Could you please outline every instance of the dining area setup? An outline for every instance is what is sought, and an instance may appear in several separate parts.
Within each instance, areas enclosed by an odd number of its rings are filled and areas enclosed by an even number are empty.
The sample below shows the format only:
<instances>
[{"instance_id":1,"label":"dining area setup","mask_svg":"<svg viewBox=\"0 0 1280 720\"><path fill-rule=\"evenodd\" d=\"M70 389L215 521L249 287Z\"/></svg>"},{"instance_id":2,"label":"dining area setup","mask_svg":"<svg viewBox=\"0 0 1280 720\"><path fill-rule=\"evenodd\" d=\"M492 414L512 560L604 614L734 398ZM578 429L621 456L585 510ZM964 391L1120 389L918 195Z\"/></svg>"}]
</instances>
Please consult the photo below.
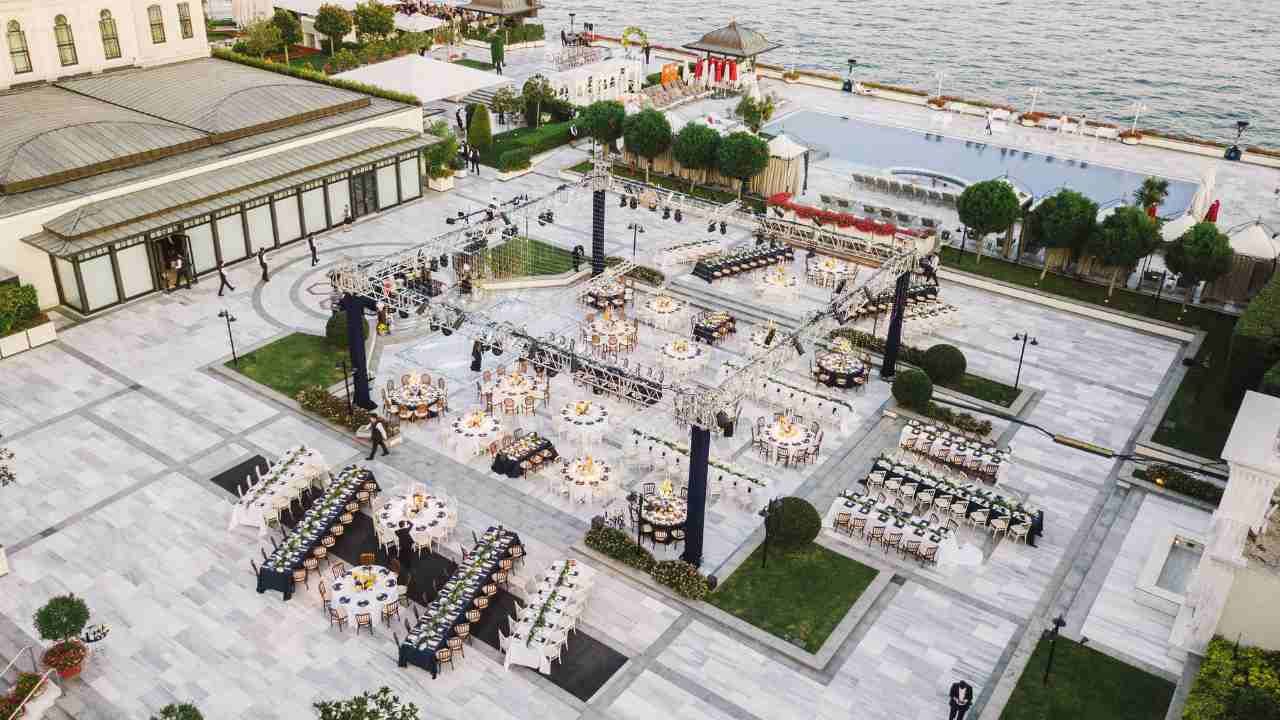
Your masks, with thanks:
<instances>
[{"instance_id":1,"label":"dining area setup","mask_svg":"<svg viewBox=\"0 0 1280 720\"><path fill-rule=\"evenodd\" d=\"M540 367L521 358L511 366L499 365L494 371L484 370L477 384L478 398L486 413L493 414L501 413L506 416L530 415L534 413L539 402L544 404L549 400L550 386L545 371Z\"/></svg>"},{"instance_id":2,"label":"dining area setup","mask_svg":"<svg viewBox=\"0 0 1280 720\"><path fill-rule=\"evenodd\" d=\"M651 296L638 306L638 316L640 320L656 328L664 330L673 330L679 327L683 319L688 313L689 303L661 292Z\"/></svg>"},{"instance_id":3,"label":"dining area setup","mask_svg":"<svg viewBox=\"0 0 1280 720\"><path fill-rule=\"evenodd\" d=\"M856 391L862 391L870 377L871 359L869 354L854 347L848 339L843 337L836 337L831 341L828 351L815 351L810 367L811 377L820 384L839 389L852 388Z\"/></svg>"},{"instance_id":4,"label":"dining area setup","mask_svg":"<svg viewBox=\"0 0 1280 720\"><path fill-rule=\"evenodd\" d=\"M498 630L500 648L504 656L504 667L509 670L512 665L530 667L545 675L551 675L553 662L559 662L571 634L577 630L577 623L585 611L597 573L572 559L563 559L553 563L530 581L525 605L514 615L506 618L510 635Z\"/></svg>"},{"instance_id":5,"label":"dining area setup","mask_svg":"<svg viewBox=\"0 0 1280 720\"><path fill-rule=\"evenodd\" d=\"M229 531L241 525L247 525L258 529L259 535L265 535L269 526L279 524L283 512L291 514L294 503L301 505L305 494L329 485L330 476L323 456L315 449L302 445L285 451L274 464L269 464L265 472L255 465L253 474L247 476L243 487L237 482L236 489L238 497L232 506L228 526Z\"/></svg>"},{"instance_id":6,"label":"dining area setup","mask_svg":"<svg viewBox=\"0 0 1280 720\"><path fill-rule=\"evenodd\" d=\"M390 555L398 554L401 548L407 547L416 555L432 551L434 547L448 541L458 524L458 510L444 492L428 490L426 483L414 482L402 495L385 499L373 512L374 527L379 546Z\"/></svg>"},{"instance_id":7,"label":"dining area setup","mask_svg":"<svg viewBox=\"0 0 1280 720\"><path fill-rule=\"evenodd\" d=\"M431 374L426 372L402 374L398 385L394 379L388 379L382 391L382 404L388 416L395 416L402 422L416 422L440 418L448 409L447 399L448 395L446 378L441 375L434 384Z\"/></svg>"},{"instance_id":8,"label":"dining area setup","mask_svg":"<svg viewBox=\"0 0 1280 720\"><path fill-rule=\"evenodd\" d=\"M923 458L932 464L964 473L970 473L984 481L993 484L999 482L1007 470L1012 454L1012 448L1001 448L992 443L981 440L974 434L914 419L910 419L899 435L899 447Z\"/></svg>"},{"instance_id":9,"label":"dining area setup","mask_svg":"<svg viewBox=\"0 0 1280 720\"><path fill-rule=\"evenodd\" d=\"M607 308L599 313L588 313L580 328L580 338L596 357L616 360L620 354L633 352L639 342L637 321L628 319L623 309Z\"/></svg>"},{"instance_id":10,"label":"dining area setup","mask_svg":"<svg viewBox=\"0 0 1280 720\"><path fill-rule=\"evenodd\" d=\"M716 345L737 332L736 318L728 312L719 310L706 310L695 315L691 320L692 339L711 345Z\"/></svg>"},{"instance_id":11,"label":"dining area setup","mask_svg":"<svg viewBox=\"0 0 1280 720\"><path fill-rule=\"evenodd\" d=\"M771 422L761 415L751 427L752 435L752 447L763 461L785 467L808 465L817 461L821 451L824 433L819 420L806 421L802 415L775 412Z\"/></svg>"},{"instance_id":12,"label":"dining area setup","mask_svg":"<svg viewBox=\"0 0 1280 720\"><path fill-rule=\"evenodd\" d=\"M794 248L787 246L779 247L758 247L730 253L725 253L699 260L694 266L692 274L696 277L710 283L763 269L769 266L782 264L794 260Z\"/></svg>"}]
</instances>

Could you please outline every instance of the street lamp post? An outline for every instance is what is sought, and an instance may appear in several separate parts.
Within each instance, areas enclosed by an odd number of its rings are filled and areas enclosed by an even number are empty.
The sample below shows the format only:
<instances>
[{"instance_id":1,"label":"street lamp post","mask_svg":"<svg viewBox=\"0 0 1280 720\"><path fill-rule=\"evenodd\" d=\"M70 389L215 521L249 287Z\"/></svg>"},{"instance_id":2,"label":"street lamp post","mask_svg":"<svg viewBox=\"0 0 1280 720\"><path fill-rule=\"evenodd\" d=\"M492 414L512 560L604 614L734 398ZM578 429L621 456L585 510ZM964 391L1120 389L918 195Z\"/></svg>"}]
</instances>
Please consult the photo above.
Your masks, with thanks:
<instances>
[{"instance_id":1,"label":"street lamp post","mask_svg":"<svg viewBox=\"0 0 1280 720\"><path fill-rule=\"evenodd\" d=\"M942 96L943 82L944 78L949 75L943 71L940 71L935 74L938 80L938 89L937 96L940 97Z\"/></svg>"},{"instance_id":2,"label":"street lamp post","mask_svg":"<svg viewBox=\"0 0 1280 720\"><path fill-rule=\"evenodd\" d=\"M1050 674L1053 663L1056 645L1056 640L1059 635L1060 628L1065 626L1066 622L1060 614L1052 620L1053 627L1048 632L1050 640L1050 647L1043 678L1043 685L1047 686L1049 681Z\"/></svg>"},{"instance_id":3,"label":"street lamp post","mask_svg":"<svg viewBox=\"0 0 1280 720\"><path fill-rule=\"evenodd\" d=\"M218 312L218 317L225 319L227 327L228 336L233 358L233 365L238 366L238 359L235 347L233 334L231 328L231 323L235 322L236 318L225 309Z\"/></svg>"},{"instance_id":4,"label":"street lamp post","mask_svg":"<svg viewBox=\"0 0 1280 720\"><path fill-rule=\"evenodd\" d=\"M348 424L350 425L353 419L353 407L350 389L349 379L351 374L348 368L346 357L342 357L339 364L334 369L341 369L343 373L344 388L346 395L348 410Z\"/></svg>"},{"instance_id":5,"label":"street lamp post","mask_svg":"<svg viewBox=\"0 0 1280 720\"><path fill-rule=\"evenodd\" d=\"M629 223L627 229L633 230L633 260L636 256L637 248L637 242L638 234L642 234L645 233L645 229L643 225L639 223Z\"/></svg>"},{"instance_id":6,"label":"street lamp post","mask_svg":"<svg viewBox=\"0 0 1280 720\"><path fill-rule=\"evenodd\" d=\"M1019 340L1022 344L1015 381L1015 390L1018 389L1020 382L1020 375L1028 343L1032 346L1038 346L1038 340L1025 332L1020 334L1015 334L1012 339L1016 342Z\"/></svg>"}]
</instances>

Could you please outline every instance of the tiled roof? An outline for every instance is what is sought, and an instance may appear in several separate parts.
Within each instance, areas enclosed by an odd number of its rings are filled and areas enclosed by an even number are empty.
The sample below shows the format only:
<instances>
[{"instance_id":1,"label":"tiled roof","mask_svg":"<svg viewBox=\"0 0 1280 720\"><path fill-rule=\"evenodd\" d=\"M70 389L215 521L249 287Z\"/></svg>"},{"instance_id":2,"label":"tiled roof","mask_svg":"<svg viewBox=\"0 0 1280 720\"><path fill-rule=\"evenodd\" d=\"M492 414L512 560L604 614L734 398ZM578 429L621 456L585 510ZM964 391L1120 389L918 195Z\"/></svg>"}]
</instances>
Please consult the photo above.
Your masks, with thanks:
<instances>
[{"instance_id":1,"label":"tiled roof","mask_svg":"<svg viewBox=\"0 0 1280 720\"><path fill-rule=\"evenodd\" d=\"M682 46L685 48L734 57L752 57L782 46L777 43L772 43L760 32L747 28L738 26L735 21L731 21L727 26L708 33L696 42Z\"/></svg>"}]
</instances>

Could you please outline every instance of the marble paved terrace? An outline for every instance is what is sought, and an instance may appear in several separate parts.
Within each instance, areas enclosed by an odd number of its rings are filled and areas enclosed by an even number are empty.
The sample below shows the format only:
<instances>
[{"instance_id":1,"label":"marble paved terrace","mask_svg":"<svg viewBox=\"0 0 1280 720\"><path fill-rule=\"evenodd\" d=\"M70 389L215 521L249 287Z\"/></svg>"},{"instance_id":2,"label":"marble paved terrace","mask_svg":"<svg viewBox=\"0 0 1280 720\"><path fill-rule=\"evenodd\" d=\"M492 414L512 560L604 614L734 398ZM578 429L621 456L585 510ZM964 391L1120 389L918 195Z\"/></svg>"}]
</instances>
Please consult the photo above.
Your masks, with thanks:
<instances>
[{"instance_id":1,"label":"marble paved terrace","mask_svg":"<svg viewBox=\"0 0 1280 720\"><path fill-rule=\"evenodd\" d=\"M629 658L622 670L588 702L579 701L532 672L503 670L497 653L477 643L462 667L434 681L418 669L399 670L388 631L360 637L328 630L314 592L301 592L291 603L254 592L248 560L257 555L257 537L225 528L231 499L208 479L257 453L270 458L299 441L318 448L333 466L356 460L365 450L278 396L233 379L217 369L230 357L219 309L232 310L238 347L250 348L294 330L321 332L327 315L324 273L343 254L371 258L445 230L443 216L498 196L544 192L563 182L555 173L583 156L566 148L529 175L501 185L487 171L447 194L436 194L318 239L322 263L312 269L304 245L269 255L273 278L264 286L248 262L231 271L237 291L217 299L215 282L138 302L60 332L57 342L0 364L0 423L17 459L19 483L4 490L0 541L8 547L13 572L0 580L0 642L34 642L33 613L50 595L72 591L87 597L96 621L113 625L112 636L69 689L63 708L76 717L139 718L174 700L196 700L209 718L308 718L315 699L347 696L385 684L426 710L423 716L453 718L935 718L945 711L946 686L964 677L986 703L1024 635L1037 633L1069 567L1094 561L1080 555L1080 542L1115 482L1112 464L1059 447L1025 427L1000 423L998 433L1016 449L1008 487L1047 509L1047 533L1035 549L964 532L961 540L982 546L985 564L964 573L895 564L897 577L822 671L810 669L663 593L607 571L584 622L587 631ZM961 308L959 320L935 333L965 349L972 370L1011 381L1018 359L1009 335L1030 329L1041 341L1023 368L1022 382L1036 392L1021 419L1122 449L1131 442L1180 346L1111 325L947 284L942 296ZM402 446L369 464L389 490L419 479L446 489L459 502L462 532L500 522L527 538L533 567L570 554L597 511L553 496L539 483L496 478L477 460L463 462L441 453L435 429L408 428ZM897 435L887 386L877 381L853 400L857 419L847 433L829 432L823 461L807 468L773 472L752 458L745 439L717 440L712 455L771 476L771 492L799 494L823 510ZM379 344L375 361L380 380L411 367L448 376L455 409L475 400L465 343L459 339L389 337ZM734 554L759 542L755 517L721 497L709 510L708 566L723 569ZM485 300L535 328L566 327L582 314L576 307L546 308L546 296L524 291ZM530 234L565 247L589 243L588 202L558 206L555 225ZM648 227L637 258L651 257L657 246L704 230L643 215ZM629 255L631 213L609 206L608 252ZM680 441L681 433L658 413L629 413L618 424ZM617 432L598 452L625 466L625 435ZM830 543L852 557L886 562L859 545ZM662 334L646 327L639 353L652 353ZM716 351L721 359L746 353L740 338ZM804 360L783 370L793 380L804 378ZM751 228L732 227L729 240L747 239ZM556 387L556 400L572 400L573 389ZM653 476L628 470L629 485ZM749 403L744 418L765 411Z\"/></svg>"}]
</instances>

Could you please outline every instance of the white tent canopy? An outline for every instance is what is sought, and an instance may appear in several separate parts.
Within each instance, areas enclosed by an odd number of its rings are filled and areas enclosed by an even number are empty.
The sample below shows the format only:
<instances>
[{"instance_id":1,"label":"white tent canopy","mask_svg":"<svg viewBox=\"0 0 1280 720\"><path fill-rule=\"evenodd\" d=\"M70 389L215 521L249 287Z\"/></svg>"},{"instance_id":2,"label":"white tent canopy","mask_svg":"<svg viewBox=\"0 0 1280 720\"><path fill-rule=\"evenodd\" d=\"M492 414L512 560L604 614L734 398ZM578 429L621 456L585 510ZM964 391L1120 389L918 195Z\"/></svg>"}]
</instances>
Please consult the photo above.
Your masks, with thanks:
<instances>
[{"instance_id":1,"label":"white tent canopy","mask_svg":"<svg viewBox=\"0 0 1280 720\"><path fill-rule=\"evenodd\" d=\"M1165 242L1174 242L1179 238L1190 228L1196 224L1196 217L1189 214L1185 214L1174 219L1166 221L1161 228L1162 240Z\"/></svg>"},{"instance_id":2,"label":"white tent canopy","mask_svg":"<svg viewBox=\"0 0 1280 720\"><path fill-rule=\"evenodd\" d=\"M1277 258L1278 249L1276 241L1272 239L1271 235L1260 222L1253 222L1242 228L1237 229L1228 236L1233 251L1238 255L1270 260Z\"/></svg>"},{"instance_id":3,"label":"white tent canopy","mask_svg":"<svg viewBox=\"0 0 1280 720\"><path fill-rule=\"evenodd\" d=\"M360 82L393 91L413 94L424 103L444 99L458 100L477 90L511 82L510 80L494 74L413 54L365 66L339 74L334 77Z\"/></svg>"},{"instance_id":4,"label":"white tent canopy","mask_svg":"<svg viewBox=\"0 0 1280 720\"><path fill-rule=\"evenodd\" d=\"M790 160L801 156L808 151L808 148L792 140L787 135L783 134L775 137L768 143L770 156Z\"/></svg>"}]
</instances>

